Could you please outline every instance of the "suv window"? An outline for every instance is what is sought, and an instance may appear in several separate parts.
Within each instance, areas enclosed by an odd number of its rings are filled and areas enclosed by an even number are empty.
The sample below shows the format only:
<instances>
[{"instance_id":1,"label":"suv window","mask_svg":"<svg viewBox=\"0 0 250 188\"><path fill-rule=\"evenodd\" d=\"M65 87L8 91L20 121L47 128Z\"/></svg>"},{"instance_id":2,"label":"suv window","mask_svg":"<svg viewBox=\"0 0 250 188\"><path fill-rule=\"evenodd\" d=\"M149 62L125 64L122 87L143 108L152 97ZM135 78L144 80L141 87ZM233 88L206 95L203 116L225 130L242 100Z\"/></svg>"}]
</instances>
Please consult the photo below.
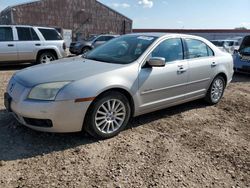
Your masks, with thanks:
<instances>
[{"instance_id":1,"label":"suv window","mask_svg":"<svg viewBox=\"0 0 250 188\"><path fill-rule=\"evenodd\" d=\"M39 30L42 34L46 41L47 40L62 40L62 38L60 34L54 29L47 29L39 28Z\"/></svg>"},{"instance_id":2,"label":"suv window","mask_svg":"<svg viewBox=\"0 0 250 188\"><path fill-rule=\"evenodd\" d=\"M0 41L13 41L13 35L12 28L10 27L0 27Z\"/></svg>"},{"instance_id":3,"label":"suv window","mask_svg":"<svg viewBox=\"0 0 250 188\"><path fill-rule=\"evenodd\" d=\"M32 39L34 41L40 41L40 40L37 34L33 28L30 28Z\"/></svg>"},{"instance_id":4,"label":"suv window","mask_svg":"<svg viewBox=\"0 0 250 188\"><path fill-rule=\"evenodd\" d=\"M189 59L196 58L205 57L214 56L214 53L210 47L209 47L203 42L199 40L193 39L186 39L186 43L188 48L188 57Z\"/></svg>"},{"instance_id":5,"label":"suv window","mask_svg":"<svg viewBox=\"0 0 250 188\"><path fill-rule=\"evenodd\" d=\"M19 42L20 41L35 41L40 40L33 28L25 27L16 27L18 35Z\"/></svg>"},{"instance_id":6,"label":"suv window","mask_svg":"<svg viewBox=\"0 0 250 188\"><path fill-rule=\"evenodd\" d=\"M152 57L161 57L165 58L166 62L169 62L179 60L183 60L184 58L183 52L183 48L181 39L167 39L157 46L152 53Z\"/></svg>"}]
</instances>

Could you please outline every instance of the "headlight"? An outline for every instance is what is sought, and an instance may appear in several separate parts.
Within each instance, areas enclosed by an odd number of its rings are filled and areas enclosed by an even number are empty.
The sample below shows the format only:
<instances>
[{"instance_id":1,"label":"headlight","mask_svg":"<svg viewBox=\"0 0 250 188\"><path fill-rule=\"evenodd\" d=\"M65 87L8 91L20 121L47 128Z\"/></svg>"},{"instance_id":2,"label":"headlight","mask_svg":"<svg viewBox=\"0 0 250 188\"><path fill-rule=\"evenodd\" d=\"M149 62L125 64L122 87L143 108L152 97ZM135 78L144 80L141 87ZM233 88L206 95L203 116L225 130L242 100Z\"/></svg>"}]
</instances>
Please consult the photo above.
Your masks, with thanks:
<instances>
[{"instance_id":1,"label":"headlight","mask_svg":"<svg viewBox=\"0 0 250 188\"><path fill-rule=\"evenodd\" d=\"M71 82L56 82L54 83L47 83L38 85L33 88L32 89L29 94L28 97L28 99L42 100L46 100L51 101L55 100L55 99L57 95L60 90L61 89L65 86Z\"/></svg>"}]
</instances>

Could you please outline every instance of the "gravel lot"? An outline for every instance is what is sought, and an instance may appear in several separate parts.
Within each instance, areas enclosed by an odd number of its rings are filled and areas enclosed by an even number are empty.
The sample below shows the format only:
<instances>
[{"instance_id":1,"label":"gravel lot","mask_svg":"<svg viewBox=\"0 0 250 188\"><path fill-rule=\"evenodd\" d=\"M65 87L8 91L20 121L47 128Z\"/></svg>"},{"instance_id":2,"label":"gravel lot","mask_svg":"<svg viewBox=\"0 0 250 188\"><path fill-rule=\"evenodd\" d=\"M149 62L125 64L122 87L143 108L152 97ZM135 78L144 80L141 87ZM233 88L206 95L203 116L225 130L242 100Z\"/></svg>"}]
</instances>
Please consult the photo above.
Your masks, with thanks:
<instances>
[{"instance_id":1,"label":"gravel lot","mask_svg":"<svg viewBox=\"0 0 250 188\"><path fill-rule=\"evenodd\" d=\"M69 134L52 134L35 132L18 124L12 116L3 109L3 93L7 83L14 71L5 70L0 72L0 187L6 188L11 187L118 187L240 187L250 187L250 76L236 75L233 82L228 87L221 103L215 106L208 106L200 100L135 118L130 124L129 128L116 137L105 141L94 140L83 133Z\"/></svg>"}]
</instances>

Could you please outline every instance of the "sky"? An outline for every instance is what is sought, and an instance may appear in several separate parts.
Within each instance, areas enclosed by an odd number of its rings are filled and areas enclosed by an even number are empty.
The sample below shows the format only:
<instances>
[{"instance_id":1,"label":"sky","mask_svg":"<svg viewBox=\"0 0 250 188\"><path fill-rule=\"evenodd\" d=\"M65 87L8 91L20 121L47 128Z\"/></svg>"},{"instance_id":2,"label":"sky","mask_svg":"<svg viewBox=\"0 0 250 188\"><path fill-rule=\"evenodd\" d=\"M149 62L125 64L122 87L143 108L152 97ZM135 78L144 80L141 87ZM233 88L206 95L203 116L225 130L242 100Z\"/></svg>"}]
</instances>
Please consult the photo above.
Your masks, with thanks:
<instances>
[{"instance_id":1,"label":"sky","mask_svg":"<svg viewBox=\"0 0 250 188\"><path fill-rule=\"evenodd\" d=\"M172 29L232 29L236 27L245 27L250 29L250 0L98 0L130 18L133 20L133 28ZM30 2L30 0L0 0L0 11L9 6L20 3L26 2Z\"/></svg>"}]
</instances>

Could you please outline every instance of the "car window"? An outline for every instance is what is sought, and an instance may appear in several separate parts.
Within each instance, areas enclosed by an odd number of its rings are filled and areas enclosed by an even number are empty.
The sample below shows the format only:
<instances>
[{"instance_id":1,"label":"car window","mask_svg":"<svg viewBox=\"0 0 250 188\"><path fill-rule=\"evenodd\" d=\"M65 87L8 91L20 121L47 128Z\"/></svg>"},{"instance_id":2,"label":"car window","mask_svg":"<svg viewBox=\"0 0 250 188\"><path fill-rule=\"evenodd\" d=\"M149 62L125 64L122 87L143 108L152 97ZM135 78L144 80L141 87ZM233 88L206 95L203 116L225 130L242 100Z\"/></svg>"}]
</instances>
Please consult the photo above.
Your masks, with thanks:
<instances>
[{"instance_id":1,"label":"car window","mask_svg":"<svg viewBox=\"0 0 250 188\"><path fill-rule=\"evenodd\" d=\"M114 38L114 36L106 36L105 39L105 41L108 41Z\"/></svg>"},{"instance_id":2,"label":"car window","mask_svg":"<svg viewBox=\"0 0 250 188\"><path fill-rule=\"evenodd\" d=\"M0 41L13 41L13 35L12 28L10 27L0 27Z\"/></svg>"},{"instance_id":3,"label":"car window","mask_svg":"<svg viewBox=\"0 0 250 188\"><path fill-rule=\"evenodd\" d=\"M62 40L62 38L60 34L54 29L47 29L39 28L39 30L42 34L46 41L47 40Z\"/></svg>"},{"instance_id":4,"label":"car window","mask_svg":"<svg viewBox=\"0 0 250 188\"><path fill-rule=\"evenodd\" d=\"M39 41L40 40L37 34L33 28L30 28L32 39L34 41Z\"/></svg>"},{"instance_id":5,"label":"car window","mask_svg":"<svg viewBox=\"0 0 250 188\"><path fill-rule=\"evenodd\" d=\"M105 36L101 36L97 38L96 41L106 41L106 37Z\"/></svg>"},{"instance_id":6,"label":"car window","mask_svg":"<svg viewBox=\"0 0 250 188\"><path fill-rule=\"evenodd\" d=\"M183 60L184 56L183 55L183 50L182 43L181 39L168 39L164 41L161 44L155 48L151 55L153 57L161 57L165 58L166 62L170 62L178 60Z\"/></svg>"},{"instance_id":7,"label":"car window","mask_svg":"<svg viewBox=\"0 0 250 188\"><path fill-rule=\"evenodd\" d=\"M32 41L32 36L30 30L30 28L26 27L17 27L16 30L17 28L18 38L20 41Z\"/></svg>"},{"instance_id":8,"label":"car window","mask_svg":"<svg viewBox=\"0 0 250 188\"><path fill-rule=\"evenodd\" d=\"M214 56L214 53L210 47L209 47L203 42L199 40L193 39L186 39L186 42L188 50L188 58L190 59L194 58L198 58L205 57Z\"/></svg>"}]
</instances>

